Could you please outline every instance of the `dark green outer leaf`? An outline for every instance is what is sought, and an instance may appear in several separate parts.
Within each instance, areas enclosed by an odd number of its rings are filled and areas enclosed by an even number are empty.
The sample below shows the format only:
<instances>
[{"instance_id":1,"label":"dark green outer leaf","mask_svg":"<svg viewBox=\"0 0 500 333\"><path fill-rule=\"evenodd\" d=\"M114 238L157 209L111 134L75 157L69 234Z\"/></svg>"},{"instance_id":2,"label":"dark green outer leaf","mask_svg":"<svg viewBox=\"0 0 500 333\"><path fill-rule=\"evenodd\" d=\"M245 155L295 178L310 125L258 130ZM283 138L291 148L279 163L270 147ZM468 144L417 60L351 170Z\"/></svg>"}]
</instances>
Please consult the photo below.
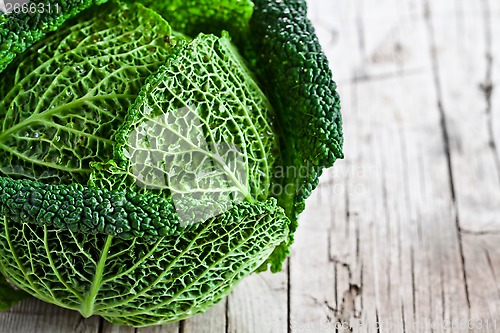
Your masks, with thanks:
<instances>
[{"instance_id":1,"label":"dark green outer leaf","mask_svg":"<svg viewBox=\"0 0 500 333\"><path fill-rule=\"evenodd\" d=\"M106 0L31 0L31 3L39 4L43 4L44 10L38 10L33 14L18 14L12 13L8 15L0 15L0 72L2 72L6 67L15 57L23 52L49 32L57 30L65 21L86 9L94 5L106 2ZM50 12L47 8L51 8Z\"/></svg>"},{"instance_id":2,"label":"dark green outer leaf","mask_svg":"<svg viewBox=\"0 0 500 333\"><path fill-rule=\"evenodd\" d=\"M6 217L18 223L24 222L39 225L45 225L63 230L94 234L98 233L111 235L126 239L134 237L142 237L145 241L172 234L179 227L175 210L171 201L154 195L139 194L131 191L125 192L85 187L76 183L68 185L50 185L30 180L14 180L7 177L0 177L0 217Z\"/></svg>"},{"instance_id":3,"label":"dark green outer leaf","mask_svg":"<svg viewBox=\"0 0 500 333\"><path fill-rule=\"evenodd\" d=\"M224 30L228 31L234 39L240 38L248 32L248 26L253 10L253 2L249 0L167 0L163 1L147 0L139 0L139 2L161 14L171 25L174 29L190 36L195 37L199 32L208 33L212 33L220 36L221 32Z\"/></svg>"},{"instance_id":4,"label":"dark green outer leaf","mask_svg":"<svg viewBox=\"0 0 500 333\"><path fill-rule=\"evenodd\" d=\"M326 56L322 50L311 23L306 16L306 3L302 0L255 0L255 11L251 21L251 33L253 44L257 53L257 62L255 68L280 118L283 156L285 171L277 181L281 183L284 190L278 199L292 221L289 245L285 244L274 254L278 262L283 261L289 253L288 247L292 240L297 224L298 214L304 210L305 200L316 186L323 169L332 166L337 158L343 158L342 145L343 145L342 120L340 112L340 102ZM255 56L252 51L247 57Z\"/></svg>"}]
</instances>

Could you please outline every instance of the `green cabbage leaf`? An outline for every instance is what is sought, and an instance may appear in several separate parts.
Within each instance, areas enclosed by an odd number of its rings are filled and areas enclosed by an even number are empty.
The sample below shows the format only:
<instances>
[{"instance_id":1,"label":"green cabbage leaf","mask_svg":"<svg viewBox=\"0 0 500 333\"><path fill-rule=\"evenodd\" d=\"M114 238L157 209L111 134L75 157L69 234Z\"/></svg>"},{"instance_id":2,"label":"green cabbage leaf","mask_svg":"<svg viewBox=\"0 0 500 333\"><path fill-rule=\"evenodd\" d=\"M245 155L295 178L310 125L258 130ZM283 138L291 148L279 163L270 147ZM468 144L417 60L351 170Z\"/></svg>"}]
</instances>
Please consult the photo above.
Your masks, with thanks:
<instances>
[{"instance_id":1,"label":"green cabbage leaf","mask_svg":"<svg viewBox=\"0 0 500 333\"><path fill-rule=\"evenodd\" d=\"M50 303L80 312L84 316L99 315L113 323L139 327L180 320L206 309L228 294L240 280L271 262L274 249L287 240L290 221L271 193L274 167L280 163L280 146L276 131L276 114L225 31L220 36L201 34L192 40L172 30L163 17L142 5L111 2L82 13L15 59L2 74L0 86L0 216L0 272L10 281L0 285L0 306L6 308L22 297L24 292Z\"/></svg>"},{"instance_id":2,"label":"green cabbage leaf","mask_svg":"<svg viewBox=\"0 0 500 333\"><path fill-rule=\"evenodd\" d=\"M0 174L16 178L28 178L53 183L66 183L76 182L85 184L89 177L91 162L108 160L112 155L112 137L148 77L164 63L171 49L172 38L168 38L172 32L166 21L153 11L138 4L124 5L110 4L99 7L98 11L87 11L32 47L25 55L17 58L5 71L0 82L0 154Z\"/></svg>"}]
</instances>

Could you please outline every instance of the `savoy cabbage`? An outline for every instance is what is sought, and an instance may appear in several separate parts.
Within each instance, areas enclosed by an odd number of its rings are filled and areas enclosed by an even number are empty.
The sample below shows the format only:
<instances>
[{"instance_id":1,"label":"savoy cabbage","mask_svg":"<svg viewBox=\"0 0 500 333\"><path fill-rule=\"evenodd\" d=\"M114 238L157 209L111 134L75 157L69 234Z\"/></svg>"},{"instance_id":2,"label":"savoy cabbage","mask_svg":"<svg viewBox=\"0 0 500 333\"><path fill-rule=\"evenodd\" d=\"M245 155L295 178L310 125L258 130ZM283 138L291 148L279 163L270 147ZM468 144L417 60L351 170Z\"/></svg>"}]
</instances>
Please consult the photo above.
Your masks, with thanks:
<instances>
[{"instance_id":1,"label":"savoy cabbage","mask_svg":"<svg viewBox=\"0 0 500 333\"><path fill-rule=\"evenodd\" d=\"M241 279L256 271L271 269L278 272L286 258L304 201L316 185L322 170L341 157L342 134L338 100L330 71L306 15L305 6L301 0L272 1L268 0L244 1L171 0L167 1L95 1L67 0L57 12L0 15L0 239L0 271L7 279L0 279L0 310L4 310L28 295L79 312L84 316L99 315L111 322L139 327L180 320L205 310L228 294ZM275 173L277 169L305 167L309 172L303 178Z\"/></svg>"}]
</instances>

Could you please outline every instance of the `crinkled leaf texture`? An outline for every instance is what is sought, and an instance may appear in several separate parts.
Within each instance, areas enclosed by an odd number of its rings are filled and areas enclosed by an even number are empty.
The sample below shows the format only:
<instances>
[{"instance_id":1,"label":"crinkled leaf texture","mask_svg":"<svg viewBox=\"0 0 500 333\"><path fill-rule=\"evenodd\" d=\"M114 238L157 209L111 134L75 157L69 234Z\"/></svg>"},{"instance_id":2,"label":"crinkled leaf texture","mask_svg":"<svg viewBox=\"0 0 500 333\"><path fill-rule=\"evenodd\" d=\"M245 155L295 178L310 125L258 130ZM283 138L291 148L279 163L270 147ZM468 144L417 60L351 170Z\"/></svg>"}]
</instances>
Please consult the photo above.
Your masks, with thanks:
<instances>
[{"instance_id":1,"label":"crinkled leaf texture","mask_svg":"<svg viewBox=\"0 0 500 333\"><path fill-rule=\"evenodd\" d=\"M311 22L308 18L304 0L255 0L256 10L251 21L252 38L259 57L256 70L266 87L266 91L278 112L283 132L282 139L284 148L283 155L285 165L295 172L286 173L283 177L284 184L293 185L293 191L284 191L280 197L280 202L292 218L296 218L305 208L305 200L316 186L323 169L332 166L337 158L343 158L342 145L343 145L342 120L340 112L340 100L327 58L323 52Z\"/></svg>"},{"instance_id":2,"label":"crinkled leaf texture","mask_svg":"<svg viewBox=\"0 0 500 333\"><path fill-rule=\"evenodd\" d=\"M153 11L138 4L127 5L111 3L83 13L34 46L25 54L14 61L1 76L0 92L0 174L40 180L52 183L86 182L89 176L91 162L108 160L112 155L112 135L123 120L127 110L134 101L147 77L156 71L165 60L172 47L164 39L171 35L171 29L165 20Z\"/></svg>"},{"instance_id":3,"label":"crinkled leaf texture","mask_svg":"<svg viewBox=\"0 0 500 333\"><path fill-rule=\"evenodd\" d=\"M90 233L103 233L125 239L140 237L147 241L170 235L179 227L178 218L171 200L155 195L130 191L111 191L103 189L86 187L79 184L62 185L46 184L26 179L16 180L6 177L0 177L0 214L20 223L27 222L43 226L45 225L75 232Z\"/></svg>"},{"instance_id":4,"label":"crinkled leaf texture","mask_svg":"<svg viewBox=\"0 0 500 333\"><path fill-rule=\"evenodd\" d=\"M41 226L25 221L15 221L3 214L0 220L0 268L14 284L40 299L60 306L78 311L86 317L96 314L113 323L134 326L144 326L180 320L205 310L230 292L236 283L257 269L269 256L273 249L287 237L288 220L274 198L264 202L254 203L243 202L226 212L203 223L188 226L167 237L160 238L153 242L147 242L139 237L128 240L102 234L77 233L45 225Z\"/></svg>"},{"instance_id":5,"label":"crinkled leaf texture","mask_svg":"<svg viewBox=\"0 0 500 333\"><path fill-rule=\"evenodd\" d=\"M42 8L44 10L37 10L33 13L12 13L8 14L0 13L0 72L2 72L7 66L17 55L21 54L36 42L42 38L48 33L56 30L67 20L73 17L84 10L94 5L106 2L108 0L60 0L56 1L48 0L31 0L29 4L36 4L38 9Z\"/></svg>"},{"instance_id":6,"label":"crinkled leaf texture","mask_svg":"<svg viewBox=\"0 0 500 333\"><path fill-rule=\"evenodd\" d=\"M342 121L340 110L340 100L328 61L315 34L314 28L307 16L306 0L254 0L255 10L250 23L253 48L246 49L247 57L255 59L254 68L263 84L266 92L277 112L282 133L280 136L282 147L283 172L277 172L276 182L281 184L283 190L277 198L291 220L290 231L290 239L276 250L273 256L275 262L283 262L289 254L289 247L293 240L293 235L298 225L298 216L305 208L305 202L315 188L324 169L332 166L338 158L343 158L342 148L343 144ZM277 265L273 270L279 270L281 265Z\"/></svg>"},{"instance_id":7,"label":"crinkled leaf texture","mask_svg":"<svg viewBox=\"0 0 500 333\"><path fill-rule=\"evenodd\" d=\"M236 283L266 263L274 249L288 238L289 220L275 198L269 198L273 166L277 161L279 146L274 130L274 113L227 37L202 35L191 42L174 43L167 24L160 16L139 5L126 6L112 4L112 12L99 7L58 31L31 51L43 50L39 60L32 52L22 57L5 78L4 119L2 131L11 131L3 137L2 166L9 177L0 177L0 270L14 285L41 299L79 312L86 317L97 314L114 323L140 327L180 320L205 310L230 292ZM179 210L185 212L197 202L218 204L227 200L231 205L209 212L204 222L181 224ZM143 167L151 168L156 179L144 177ZM149 76L164 58L166 62L155 75ZM85 35L86 27L95 27L95 33ZM178 200L178 194L193 201ZM132 102L142 86L139 96L131 107ZM207 195L213 189L221 193ZM22 81L31 75L33 81Z\"/></svg>"},{"instance_id":8,"label":"crinkled leaf texture","mask_svg":"<svg viewBox=\"0 0 500 333\"><path fill-rule=\"evenodd\" d=\"M220 35L223 30L228 31L233 38L238 38L245 37L249 26L249 22L253 12L254 5L251 0L169 0L165 1L145 0L137 1L161 14L172 26L175 30L194 37L200 32Z\"/></svg>"},{"instance_id":9,"label":"crinkled leaf texture","mask_svg":"<svg viewBox=\"0 0 500 333\"><path fill-rule=\"evenodd\" d=\"M178 42L164 66L147 81L138 98L115 135L115 160L109 163L95 165L95 171L91 177L91 184L98 187L111 189L130 188L127 184L136 184L139 191L152 190L167 192L176 206L180 218L186 223L197 223L244 200L251 202L266 199L270 193L273 169L279 156L279 144L274 127L275 115L267 99L255 82L227 36L219 37L201 34L190 42ZM128 176L128 180L119 179ZM211 213L209 207L215 208Z\"/></svg>"}]
</instances>

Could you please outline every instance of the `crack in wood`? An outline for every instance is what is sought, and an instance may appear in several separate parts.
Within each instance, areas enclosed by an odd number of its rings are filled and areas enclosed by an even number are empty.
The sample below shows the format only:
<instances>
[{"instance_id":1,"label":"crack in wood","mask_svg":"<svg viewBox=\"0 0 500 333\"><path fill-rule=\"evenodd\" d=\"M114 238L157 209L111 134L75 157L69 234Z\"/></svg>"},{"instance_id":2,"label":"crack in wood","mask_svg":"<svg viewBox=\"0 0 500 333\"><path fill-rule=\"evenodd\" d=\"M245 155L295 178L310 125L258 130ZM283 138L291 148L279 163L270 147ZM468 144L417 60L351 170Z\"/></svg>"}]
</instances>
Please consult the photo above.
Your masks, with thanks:
<instances>
[{"instance_id":1,"label":"crack in wood","mask_svg":"<svg viewBox=\"0 0 500 333\"><path fill-rule=\"evenodd\" d=\"M331 306L327 300L320 301L319 299L311 295L307 295L313 302L314 304L326 309L326 317L328 322L331 322L333 318L330 315L331 312L335 318L338 314L338 310L335 307Z\"/></svg>"},{"instance_id":2,"label":"crack in wood","mask_svg":"<svg viewBox=\"0 0 500 333\"><path fill-rule=\"evenodd\" d=\"M328 322L332 322L334 316L336 319L336 323L342 324L349 323L351 319L359 319L361 316L361 312L356 311L355 304L356 298L360 296L361 292L361 287L355 284L349 284L348 289L344 291L342 300L342 304L340 305L340 309L329 304L330 303L326 300L321 301L314 296L308 295L308 296L315 304L325 308L327 310L326 317ZM352 333L353 328L349 327L349 328ZM333 313L333 317L329 315Z\"/></svg>"},{"instance_id":3,"label":"crack in wood","mask_svg":"<svg viewBox=\"0 0 500 333\"><path fill-rule=\"evenodd\" d=\"M413 244L410 249L410 262L411 276L412 296L412 307L413 319L415 322L416 318L416 291L415 272L415 268L414 251Z\"/></svg>"},{"instance_id":4,"label":"crack in wood","mask_svg":"<svg viewBox=\"0 0 500 333\"><path fill-rule=\"evenodd\" d=\"M335 301L335 308L337 308L339 307L338 300L338 279L337 268L338 267L334 266L334 281Z\"/></svg>"},{"instance_id":5,"label":"crack in wood","mask_svg":"<svg viewBox=\"0 0 500 333\"><path fill-rule=\"evenodd\" d=\"M403 333L406 333L406 322L404 314L404 304L402 304L401 307L401 316L403 331Z\"/></svg>"},{"instance_id":6,"label":"crack in wood","mask_svg":"<svg viewBox=\"0 0 500 333\"><path fill-rule=\"evenodd\" d=\"M362 1L358 1L359 5L355 7L356 11L356 26L359 38L358 40L359 44L358 46L362 56L366 55L365 54L365 33L363 24L362 7L361 9Z\"/></svg>"},{"instance_id":7,"label":"crack in wood","mask_svg":"<svg viewBox=\"0 0 500 333\"><path fill-rule=\"evenodd\" d=\"M500 181L500 156L496 142L493 128L492 105L492 94L494 89L494 85L492 80L493 64L494 60L492 52L492 31L490 7L488 1L489 0L483 0L481 1L483 8L484 31L485 37L485 47L486 71L484 81L478 86L483 93L485 99L486 107L487 124L489 139L489 145L492 151L497 171L498 180Z\"/></svg>"},{"instance_id":8,"label":"crack in wood","mask_svg":"<svg viewBox=\"0 0 500 333\"><path fill-rule=\"evenodd\" d=\"M349 239L349 227L351 220L349 196L349 192L347 191L345 191L345 198L346 212L345 229L345 233L346 239Z\"/></svg>"},{"instance_id":9,"label":"crack in wood","mask_svg":"<svg viewBox=\"0 0 500 333\"><path fill-rule=\"evenodd\" d=\"M97 332L100 333L104 333L104 329L105 321L101 316L99 319L98 328Z\"/></svg>"},{"instance_id":10,"label":"crack in wood","mask_svg":"<svg viewBox=\"0 0 500 333\"><path fill-rule=\"evenodd\" d=\"M440 273L440 277L441 301L442 310L441 313L441 318L443 322L445 322L445 318L446 312L445 314L446 306L445 288L445 284L443 274L443 266L441 266Z\"/></svg>"},{"instance_id":11,"label":"crack in wood","mask_svg":"<svg viewBox=\"0 0 500 333\"><path fill-rule=\"evenodd\" d=\"M478 231L461 228L460 231L463 234L478 236L491 235L500 235L500 230L484 230Z\"/></svg>"},{"instance_id":12,"label":"crack in wood","mask_svg":"<svg viewBox=\"0 0 500 333\"><path fill-rule=\"evenodd\" d=\"M183 320L179 322L179 333L185 333L185 320Z\"/></svg>"},{"instance_id":13,"label":"crack in wood","mask_svg":"<svg viewBox=\"0 0 500 333\"><path fill-rule=\"evenodd\" d=\"M380 321L379 315L378 308L375 309L376 319L376 332L378 333L382 332L380 330L380 326L382 325L379 325Z\"/></svg>"},{"instance_id":14,"label":"crack in wood","mask_svg":"<svg viewBox=\"0 0 500 333\"><path fill-rule=\"evenodd\" d=\"M75 324L73 328L73 332L81 332L85 331L84 327L83 329L81 328L86 326L86 318L85 318L82 316L80 316ZM101 320L103 319L100 319L97 329L98 329L98 332L102 332L101 329Z\"/></svg>"},{"instance_id":15,"label":"crack in wood","mask_svg":"<svg viewBox=\"0 0 500 333\"><path fill-rule=\"evenodd\" d=\"M225 333L229 333L230 331L230 325L229 308L229 302L230 298L228 296L225 301L224 307L225 307L224 313L225 317Z\"/></svg>"},{"instance_id":16,"label":"crack in wood","mask_svg":"<svg viewBox=\"0 0 500 333\"><path fill-rule=\"evenodd\" d=\"M495 283L497 287L497 293L500 299L500 284L497 278L495 271L494 266L491 259L489 252L486 248L483 248L483 251L485 255L488 266L492 275L493 279L496 283Z\"/></svg>"},{"instance_id":17,"label":"crack in wood","mask_svg":"<svg viewBox=\"0 0 500 333\"><path fill-rule=\"evenodd\" d=\"M311 296L314 302L325 306L333 313L337 319L337 323L344 324L352 319L358 319L361 317L362 309L362 299L361 294L362 286L355 283L352 283L353 275L352 269L350 264L337 258L337 257L329 255L329 261L335 264L335 289L338 293L337 276L337 267L343 267L347 272L349 283L348 287L342 294L342 300L340 305L336 302L335 307L331 306L326 299L323 303ZM355 301L359 296L361 303L361 308L357 312ZM360 273L361 275L361 284L363 277L363 266L361 265ZM352 331L352 327L348 328ZM326 318L329 318L328 314Z\"/></svg>"},{"instance_id":18,"label":"crack in wood","mask_svg":"<svg viewBox=\"0 0 500 333\"><path fill-rule=\"evenodd\" d=\"M436 50L435 34L429 0L423 0L424 14L427 29L432 65L432 70L437 97L437 104L440 120L440 124L444 145L448 168L449 180L449 185L455 218L455 222L459 253L461 260L462 277L464 284L464 290L469 313L470 311L470 302L469 289L467 281L465 256L464 254L460 223L457 205L454 181L454 175L452 165L452 161L450 145L450 139L446 119L445 109L443 105L441 81L439 71L439 62Z\"/></svg>"},{"instance_id":19,"label":"crack in wood","mask_svg":"<svg viewBox=\"0 0 500 333\"><path fill-rule=\"evenodd\" d=\"M361 261L360 268L360 282L359 286L360 294L359 292L360 304L360 309L359 311L360 317L363 312L364 307L364 298L362 293L360 292L363 290L363 286L364 266L362 262Z\"/></svg>"},{"instance_id":20,"label":"crack in wood","mask_svg":"<svg viewBox=\"0 0 500 333\"><path fill-rule=\"evenodd\" d=\"M340 308L340 318L344 320L348 320L351 318L359 318L360 314L356 311L355 304L355 299L360 295L361 291L360 285L353 284L349 284L348 289L344 291L342 301Z\"/></svg>"},{"instance_id":21,"label":"crack in wood","mask_svg":"<svg viewBox=\"0 0 500 333\"><path fill-rule=\"evenodd\" d=\"M407 70L403 71L399 70L395 72L392 71L384 73L376 74L375 75L362 72L361 73L355 72L348 82L351 84L358 83L363 83L383 81L390 80L397 78L406 78L426 74L428 69L422 68L413 68L415 69Z\"/></svg>"},{"instance_id":22,"label":"crack in wood","mask_svg":"<svg viewBox=\"0 0 500 333\"><path fill-rule=\"evenodd\" d=\"M388 169L385 164L385 160L383 158L381 161L381 175L380 175L382 191L382 203L386 220L385 226L386 226L387 244L391 244L391 216L388 204L388 196L386 176L384 170ZM391 281L391 267L392 263L390 259L387 262L388 267L385 271L386 277L386 281ZM388 299L390 299L391 291L391 283L387 283L386 286L387 289L386 292L388 296Z\"/></svg>"},{"instance_id":23,"label":"crack in wood","mask_svg":"<svg viewBox=\"0 0 500 333\"><path fill-rule=\"evenodd\" d=\"M360 252L360 233L359 220L357 219L355 219L355 230L356 240L355 249L356 259L359 261L361 259Z\"/></svg>"},{"instance_id":24,"label":"crack in wood","mask_svg":"<svg viewBox=\"0 0 500 333\"><path fill-rule=\"evenodd\" d=\"M287 333L291 333L292 332L291 311L291 264L291 259L290 257L286 260L286 264L287 284Z\"/></svg>"},{"instance_id":25,"label":"crack in wood","mask_svg":"<svg viewBox=\"0 0 500 333\"><path fill-rule=\"evenodd\" d=\"M339 265L347 269L349 281L350 280L352 279L352 271L350 266L351 265L346 262L340 260L334 256L329 256L329 261L337 265Z\"/></svg>"}]
</instances>

